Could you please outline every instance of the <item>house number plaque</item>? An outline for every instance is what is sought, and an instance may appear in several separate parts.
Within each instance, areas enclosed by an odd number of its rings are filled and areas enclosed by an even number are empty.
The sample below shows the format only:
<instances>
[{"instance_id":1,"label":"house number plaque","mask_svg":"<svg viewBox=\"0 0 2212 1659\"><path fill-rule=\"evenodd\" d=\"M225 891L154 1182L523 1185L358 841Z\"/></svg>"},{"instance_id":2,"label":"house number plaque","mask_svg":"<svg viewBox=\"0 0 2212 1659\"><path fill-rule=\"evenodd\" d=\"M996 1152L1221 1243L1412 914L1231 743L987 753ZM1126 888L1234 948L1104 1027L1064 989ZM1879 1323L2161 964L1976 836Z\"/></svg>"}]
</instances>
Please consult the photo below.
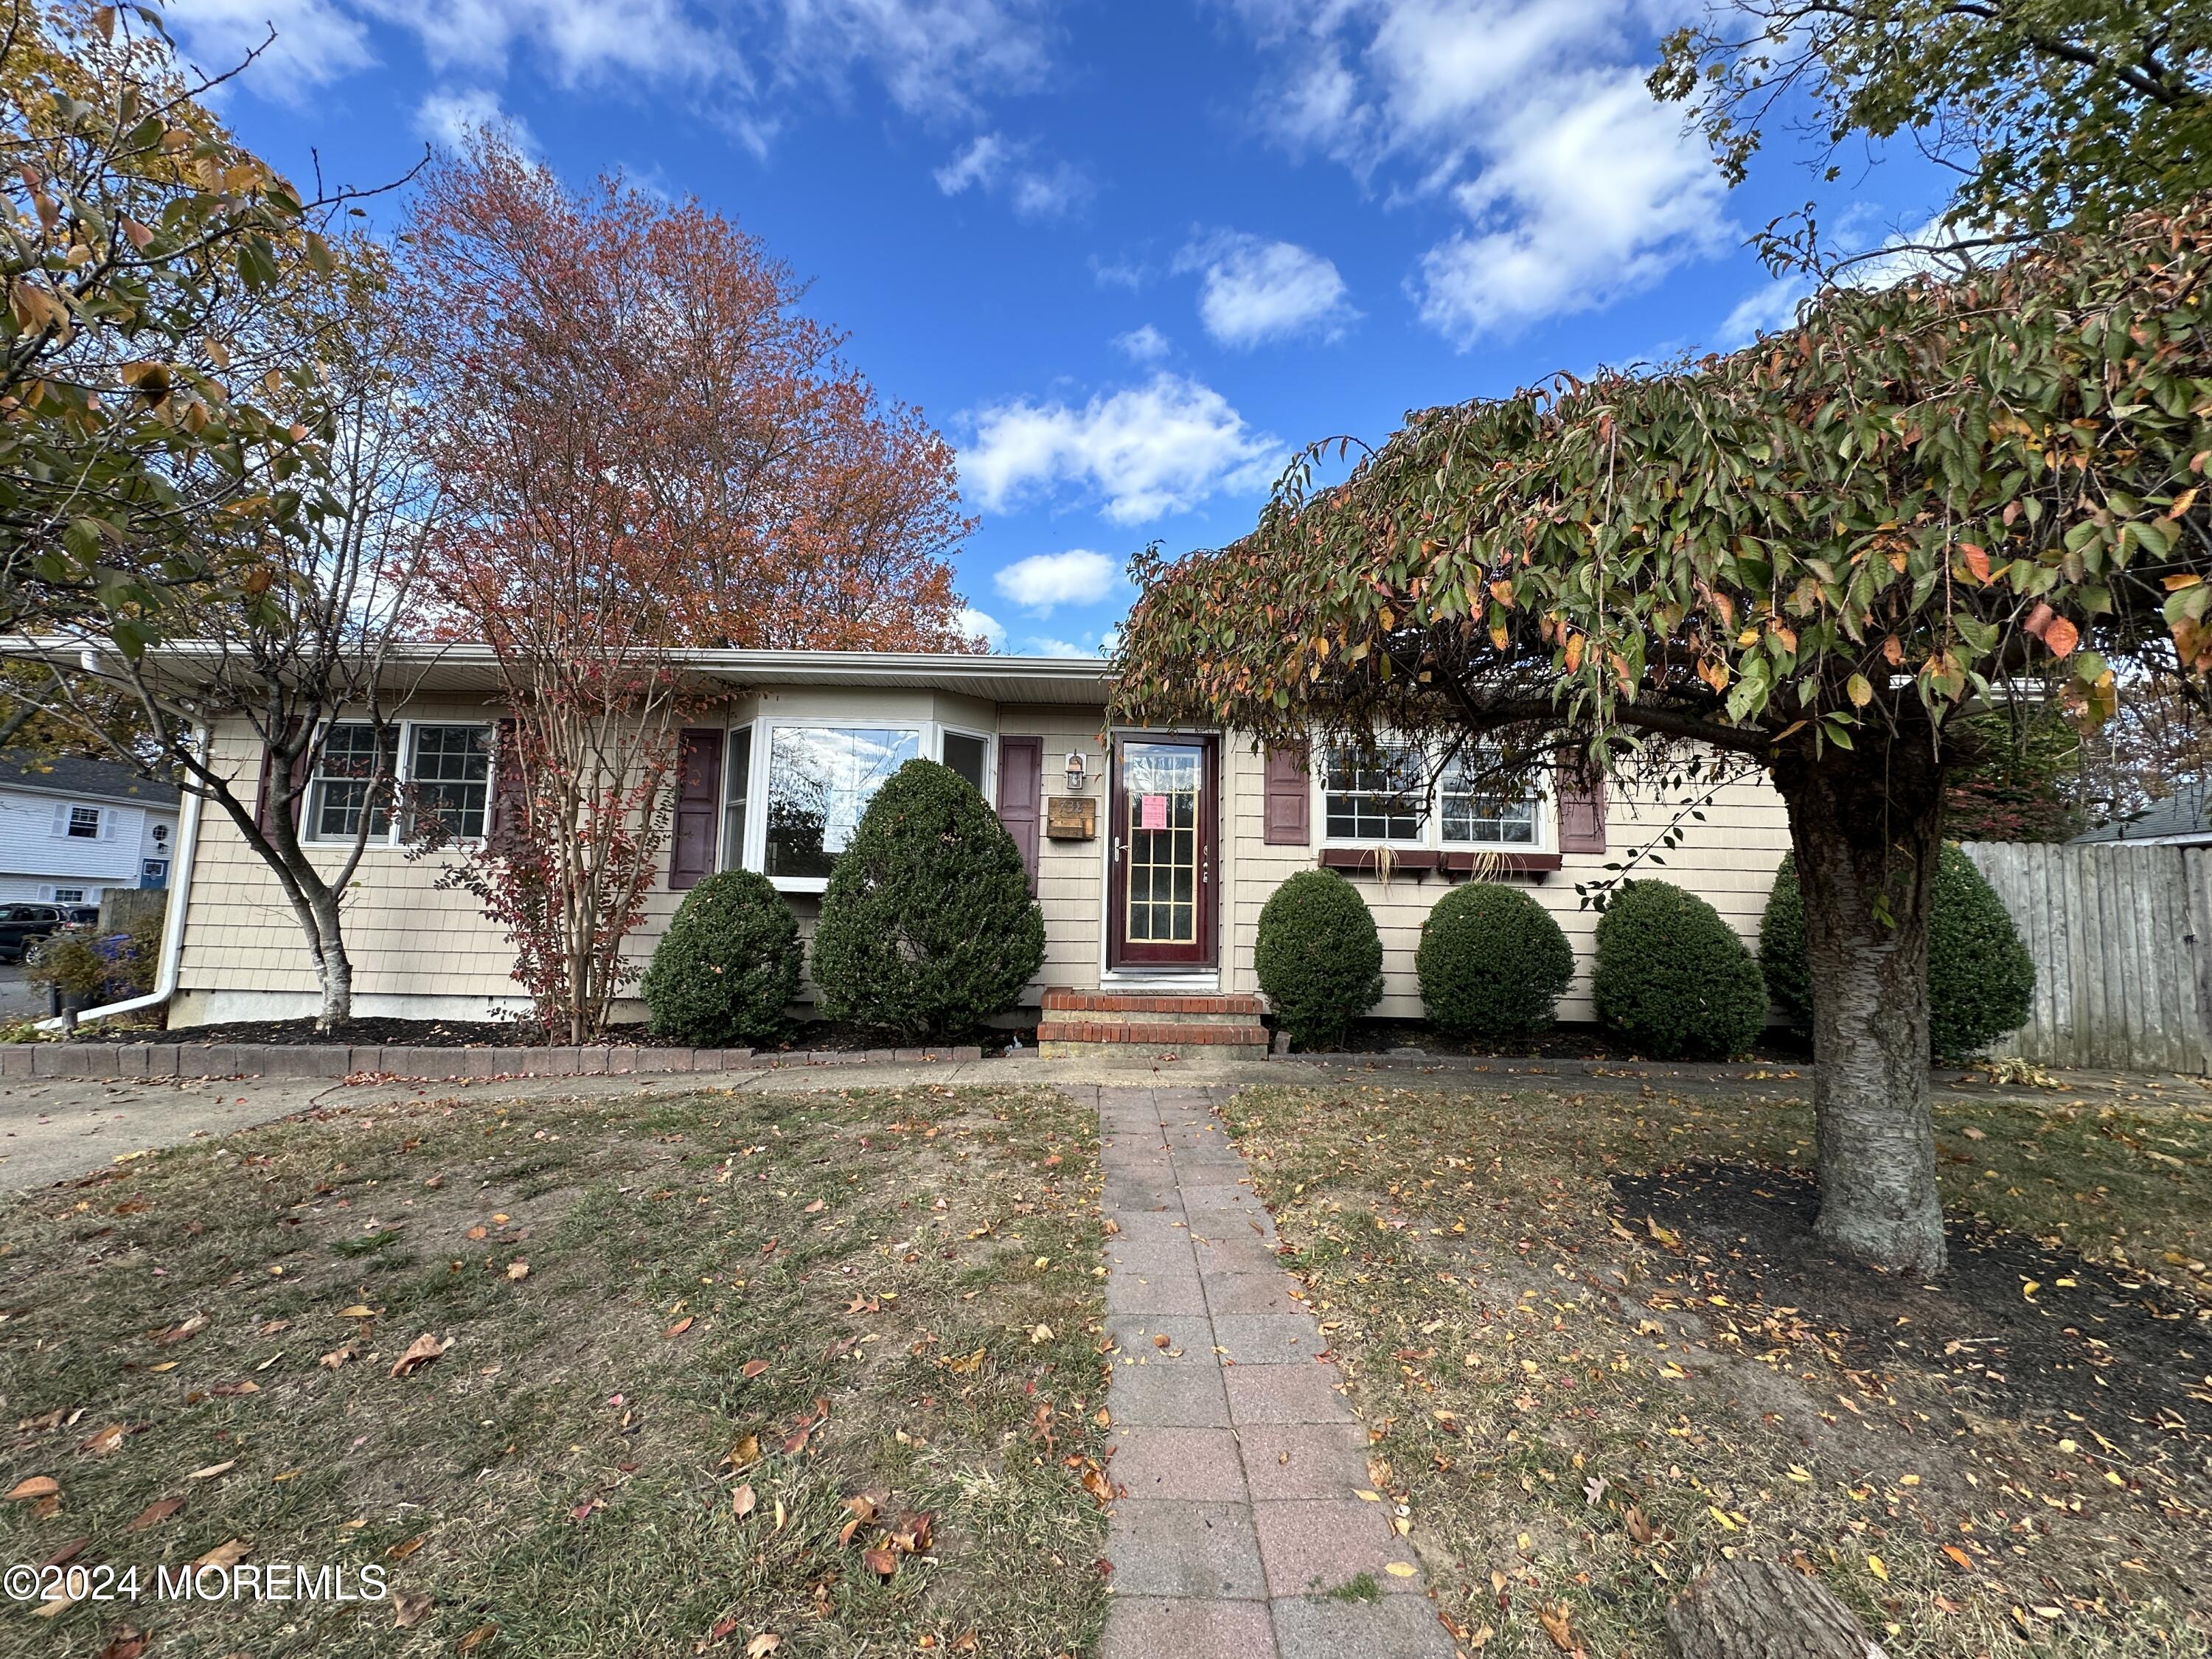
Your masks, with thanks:
<instances>
[{"instance_id":1,"label":"house number plaque","mask_svg":"<svg viewBox=\"0 0 2212 1659\"><path fill-rule=\"evenodd\" d=\"M1096 799L1082 797L1048 797L1046 832L1048 838L1057 840L1089 840L1096 837Z\"/></svg>"}]
</instances>

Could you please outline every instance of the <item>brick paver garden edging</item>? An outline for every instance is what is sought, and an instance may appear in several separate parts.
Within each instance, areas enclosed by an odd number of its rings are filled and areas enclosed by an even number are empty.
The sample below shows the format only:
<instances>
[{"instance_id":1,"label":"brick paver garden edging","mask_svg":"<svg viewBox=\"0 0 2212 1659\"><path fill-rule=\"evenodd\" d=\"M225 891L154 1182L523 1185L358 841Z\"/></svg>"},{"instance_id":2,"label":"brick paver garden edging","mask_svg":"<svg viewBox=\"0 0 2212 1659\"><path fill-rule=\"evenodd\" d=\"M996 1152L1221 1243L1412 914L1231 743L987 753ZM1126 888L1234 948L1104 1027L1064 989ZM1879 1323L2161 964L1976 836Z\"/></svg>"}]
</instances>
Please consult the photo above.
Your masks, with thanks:
<instances>
[{"instance_id":1,"label":"brick paver garden edging","mask_svg":"<svg viewBox=\"0 0 2212 1659\"><path fill-rule=\"evenodd\" d=\"M1106 1249L1113 1506L1106 1555L1113 1568L1102 1659L1449 1659L1455 1647L1439 1624L1407 1542L1395 1534L1364 1464L1368 1437L1349 1405L1302 1286L1279 1264L1276 1231L1205 1090L1099 1088L1104 1214L1114 1228Z\"/></svg>"},{"instance_id":2,"label":"brick paver garden edging","mask_svg":"<svg viewBox=\"0 0 2212 1659\"><path fill-rule=\"evenodd\" d=\"M55 1077L125 1079L257 1076L305 1079L377 1075L424 1080L665 1073L714 1073L799 1066L973 1061L982 1057L979 1045L849 1051L758 1052L745 1048L702 1048L618 1046L470 1048L301 1044L78 1043L0 1044L0 1079Z\"/></svg>"}]
</instances>

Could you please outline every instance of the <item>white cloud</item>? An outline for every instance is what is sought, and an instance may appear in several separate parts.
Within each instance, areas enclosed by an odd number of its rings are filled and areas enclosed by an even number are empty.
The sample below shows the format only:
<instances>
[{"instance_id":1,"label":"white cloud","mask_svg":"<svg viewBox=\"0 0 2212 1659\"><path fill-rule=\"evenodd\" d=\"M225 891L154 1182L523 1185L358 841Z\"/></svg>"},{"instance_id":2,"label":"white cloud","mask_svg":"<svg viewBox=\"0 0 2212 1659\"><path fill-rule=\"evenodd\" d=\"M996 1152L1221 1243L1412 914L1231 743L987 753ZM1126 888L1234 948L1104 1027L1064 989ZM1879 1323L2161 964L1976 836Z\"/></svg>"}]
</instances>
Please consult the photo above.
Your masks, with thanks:
<instances>
[{"instance_id":1,"label":"white cloud","mask_svg":"<svg viewBox=\"0 0 2212 1659\"><path fill-rule=\"evenodd\" d=\"M1674 109L1655 103L1644 86L1651 33L1674 21L1681 0L1343 0L1301 9L1279 0L1239 0L1238 9L1263 48L1277 55L1280 78L1262 93L1261 124L1294 150L1330 155L1365 181L1388 173L1392 195L1449 199L1467 222L1425 254L1408 287L1425 322L1461 347L1547 318L1606 306L1732 242L1723 179Z\"/></svg>"},{"instance_id":2,"label":"white cloud","mask_svg":"<svg viewBox=\"0 0 2212 1659\"><path fill-rule=\"evenodd\" d=\"M1050 66L1047 0L757 0L735 7L707 0L173 0L168 19L186 51L210 67L228 67L275 23L278 40L248 82L264 95L283 98L340 79L374 63L368 29L372 23L412 36L437 76L491 82L526 63L564 88L611 82L629 91L683 92L750 148L763 149L781 128L784 106L812 93L842 97L856 75L873 78L902 112L933 119L975 111L984 96L1036 88Z\"/></svg>"},{"instance_id":3,"label":"white cloud","mask_svg":"<svg viewBox=\"0 0 2212 1659\"><path fill-rule=\"evenodd\" d=\"M432 142L457 149L479 130L503 134L523 150L535 152L538 145L526 124L504 109L495 94L481 87L434 90L424 97L416 113L416 130Z\"/></svg>"},{"instance_id":4,"label":"white cloud","mask_svg":"<svg viewBox=\"0 0 2212 1659\"><path fill-rule=\"evenodd\" d=\"M1024 641L1024 654L1046 657L1078 659L1092 657L1099 653L1092 648L1079 643L1047 636L1031 636Z\"/></svg>"},{"instance_id":5,"label":"white cloud","mask_svg":"<svg viewBox=\"0 0 2212 1659\"><path fill-rule=\"evenodd\" d=\"M959 630L969 636L982 638L992 651L1004 651L1007 644L1008 634L1005 626L994 617L971 606L963 609L958 619Z\"/></svg>"},{"instance_id":6,"label":"white cloud","mask_svg":"<svg viewBox=\"0 0 2212 1659\"><path fill-rule=\"evenodd\" d=\"M994 582L1001 594L1032 613L1044 615L1060 605L1088 605L1103 599L1115 585L1119 573L1116 561L1106 554L1085 550L1072 550L1062 553L1031 555L1000 569Z\"/></svg>"},{"instance_id":7,"label":"white cloud","mask_svg":"<svg viewBox=\"0 0 2212 1659\"><path fill-rule=\"evenodd\" d=\"M1094 255L1090 262L1096 283L1100 287L1121 287L1133 293L1139 291L1153 275L1149 266L1136 259L1104 260Z\"/></svg>"},{"instance_id":8,"label":"white cloud","mask_svg":"<svg viewBox=\"0 0 2212 1659\"><path fill-rule=\"evenodd\" d=\"M1092 398L1081 408L1019 399L985 408L974 416L975 441L960 456L961 482L987 511L1003 511L1068 484L1103 495L1104 515L1117 525L1142 523L1189 508L1219 491L1257 492L1271 483L1282 461L1281 446L1272 435L1254 431L1221 394L1196 380L1162 372L1143 386Z\"/></svg>"},{"instance_id":9,"label":"white cloud","mask_svg":"<svg viewBox=\"0 0 2212 1659\"><path fill-rule=\"evenodd\" d=\"M1836 278L1842 286L1868 289L1881 289L1916 275L1956 276L1962 264L1973 263L1979 251L1968 249L1948 254L1938 252L1958 239L1958 230L1946 226L1941 213L1909 232L1892 233L1842 267ZM1721 349L1732 349L1748 343L1762 334L1789 328L1797 322L1800 307L1814 295L1818 287L1810 276L1793 274L1747 294L1731 310L1719 329Z\"/></svg>"},{"instance_id":10,"label":"white cloud","mask_svg":"<svg viewBox=\"0 0 2212 1659\"><path fill-rule=\"evenodd\" d=\"M1220 343L1242 349L1308 332L1335 339L1358 314L1348 303L1346 286L1332 261L1291 242L1268 240L1248 234L1224 232L1194 240L1177 257L1176 269L1200 270L1200 315L1207 333Z\"/></svg>"},{"instance_id":11,"label":"white cloud","mask_svg":"<svg viewBox=\"0 0 2212 1659\"><path fill-rule=\"evenodd\" d=\"M252 84L265 95L296 104L311 90L375 63L363 21L337 0L172 0L164 18L186 55L211 72L227 71L276 33L249 73Z\"/></svg>"},{"instance_id":12,"label":"white cloud","mask_svg":"<svg viewBox=\"0 0 2212 1659\"><path fill-rule=\"evenodd\" d=\"M1172 351L1169 338L1152 324L1148 323L1116 337L1112 343L1115 348L1136 362L1147 364L1164 360Z\"/></svg>"},{"instance_id":13,"label":"white cloud","mask_svg":"<svg viewBox=\"0 0 2212 1659\"><path fill-rule=\"evenodd\" d=\"M1060 217L1086 203L1094 191L1087 177L1066 161L1039 162L1032 143L1011 142L995 131L979 135L933 175L942 193L958 196L972 187L986 193L1005 193L1018 217L1031 220Z\"/></svg>"}]
</instances>

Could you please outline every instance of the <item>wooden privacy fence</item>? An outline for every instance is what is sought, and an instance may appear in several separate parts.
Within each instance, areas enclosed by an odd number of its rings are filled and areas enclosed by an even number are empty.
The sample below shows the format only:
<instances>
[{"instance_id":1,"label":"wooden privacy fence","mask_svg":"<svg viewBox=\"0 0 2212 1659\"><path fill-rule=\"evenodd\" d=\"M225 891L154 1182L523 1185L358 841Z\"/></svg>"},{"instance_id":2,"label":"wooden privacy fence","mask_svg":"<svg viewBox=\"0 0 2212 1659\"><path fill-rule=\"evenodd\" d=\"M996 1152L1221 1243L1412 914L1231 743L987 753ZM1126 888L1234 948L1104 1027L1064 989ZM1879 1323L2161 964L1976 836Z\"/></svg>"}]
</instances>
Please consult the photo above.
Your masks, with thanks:
<instances>
[{"instance_id":1,"label":"wooden privacy fence","mask_svg":"<svg viewBox=\"0 0 2212 1659\"><path fill-rule=\"evenodd\" d=\"M2004 902L2035 963L2036 986L2029 1023L1991 1050L2045 1065L2203 1073L2212 1069L2212 849L2106 843L2055 845L1971 842L1963 848Z\"/></svg>"}]
</instances>

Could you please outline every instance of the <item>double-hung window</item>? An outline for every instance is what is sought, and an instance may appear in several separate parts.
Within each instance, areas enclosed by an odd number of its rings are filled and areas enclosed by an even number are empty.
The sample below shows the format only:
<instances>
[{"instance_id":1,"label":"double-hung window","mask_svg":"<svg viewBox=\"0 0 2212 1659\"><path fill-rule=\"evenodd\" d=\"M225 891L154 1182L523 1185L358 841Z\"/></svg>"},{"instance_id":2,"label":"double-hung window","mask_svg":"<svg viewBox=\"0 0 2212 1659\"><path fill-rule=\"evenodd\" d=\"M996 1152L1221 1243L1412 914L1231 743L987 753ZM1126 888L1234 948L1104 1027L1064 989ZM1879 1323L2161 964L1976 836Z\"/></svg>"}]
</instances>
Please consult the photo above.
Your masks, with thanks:
<instances>
[{"instance_id":1,"label":"double-hung window","mask_svg":"<svg viewBox=\"0 0 2212 1659\"><path fill-rule=\"evenodd\" d=\"M1489 775L1489 757L1480 752L1455 755L1437 771L1432 753L1422 744L1384 738L1370 750L1343 745L1329 752L1319 776L1325 840L1341 845L1449 850L1491 848L1526 852L1542 850L1547 840L1543 798L1533 787L1508 785Z\"/></svg>"},{"instance_id":2,"label":"double-hung window","mask_svg":"<svg viewBox=\"0 0 2212 1659\"><path fill-rule=\"evenodd\" d=\"M477 839L486 834L492 769L491 728L484 724L411 722L385 730L380 757L376 728L368 722L335 722L325 734L307 792L304 819L310 841L349 841L362 830L364 814L370 842L392 843L411 829L425 829L434 822L448 839ZM380 769L386 782L376 783Z\"/></svg>"},{"instance_id":3,"label":"double-hung window","mask_svg":"<svg viewBox=\"0 0 2212 1659\"><path fill-rule=\"evenodd\" d=\"M825 880L877 789L907 761L921 757L923 732L919 726L778 725L770 727L766 781L764 872L771 878Z\"/></svg>"},{"instance_id":4,"label":"double-hung window","mask_svg":"<svg viewBox=\"0 0 2212 1659\"><path fill-rule=\"evenodd\" d=\"M67 838L99 839L100 835L101 819L100 809L90 806L73 805L69 808L65 832Z\"/></svg>"}]
</instances>

